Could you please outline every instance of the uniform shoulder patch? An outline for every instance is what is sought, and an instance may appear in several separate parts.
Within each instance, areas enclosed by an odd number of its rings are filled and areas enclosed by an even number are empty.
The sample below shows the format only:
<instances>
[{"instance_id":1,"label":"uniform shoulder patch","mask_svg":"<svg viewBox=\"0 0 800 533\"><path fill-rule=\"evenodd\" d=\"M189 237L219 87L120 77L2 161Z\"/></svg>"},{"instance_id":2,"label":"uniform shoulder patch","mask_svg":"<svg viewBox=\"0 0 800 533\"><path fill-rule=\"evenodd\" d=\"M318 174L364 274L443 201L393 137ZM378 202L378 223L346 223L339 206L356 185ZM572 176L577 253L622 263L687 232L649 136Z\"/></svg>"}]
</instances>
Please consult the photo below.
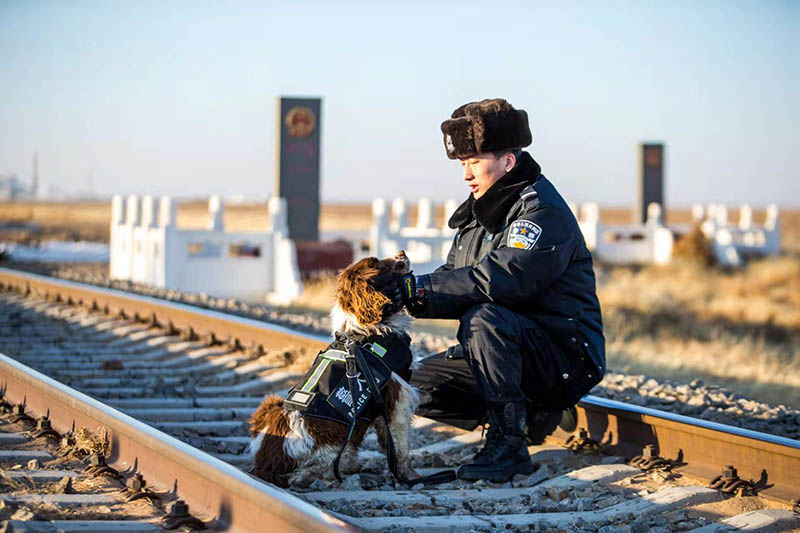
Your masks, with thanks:
<instances>
[{"instance_id":1,"label":"uniform shoulder patch","mask_svg":"<svg viewBox=\"0 0 800 533\"><path fill-rule=\"evenodd\" d=\"M520 197L524 199L537 196L537 192L533 185L529 185L523 189L520 193Z\"/></svg>"},{"instance_id":2,"label":"uniform shoulder patch","mask_svg":"<svg viewBox=\"0 0 800 533\"><path fill-rule=\"evenodd\" d=\"M517 220L512 223L509 230L507 241L507 246L513 248L528 250L533 249L542 233L540 226L528 220Z\"/></svg>"}]
</instances>

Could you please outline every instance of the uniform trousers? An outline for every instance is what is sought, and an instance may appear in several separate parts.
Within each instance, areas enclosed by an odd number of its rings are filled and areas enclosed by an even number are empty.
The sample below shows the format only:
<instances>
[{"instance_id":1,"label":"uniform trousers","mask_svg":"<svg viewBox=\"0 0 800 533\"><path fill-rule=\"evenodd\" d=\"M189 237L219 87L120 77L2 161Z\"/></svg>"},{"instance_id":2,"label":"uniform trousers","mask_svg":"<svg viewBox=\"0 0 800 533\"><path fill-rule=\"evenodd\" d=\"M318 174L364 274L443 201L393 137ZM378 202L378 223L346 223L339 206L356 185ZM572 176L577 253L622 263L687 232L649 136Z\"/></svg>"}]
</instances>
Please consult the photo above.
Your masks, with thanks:
<instances>
[{"instance_id":1,"label":"uniform trousers","mask_svg":"<svg viewBox=\"0 0 800 533\"><path fill-rule=\"evenodd\" d=\"M457 337L459 343L446 351L428 357L420 361L412 373L411 384L419 390L421 402L416 414L469 430L484 422L488 405L524 400L529 415L560 411L573 405L597 381L591 379L592 373L597 371L586 354L575 348L570 349L560 343L536 321L496 304L479 304L469 308L461 317Z\"/></svg>"}]
</instances>

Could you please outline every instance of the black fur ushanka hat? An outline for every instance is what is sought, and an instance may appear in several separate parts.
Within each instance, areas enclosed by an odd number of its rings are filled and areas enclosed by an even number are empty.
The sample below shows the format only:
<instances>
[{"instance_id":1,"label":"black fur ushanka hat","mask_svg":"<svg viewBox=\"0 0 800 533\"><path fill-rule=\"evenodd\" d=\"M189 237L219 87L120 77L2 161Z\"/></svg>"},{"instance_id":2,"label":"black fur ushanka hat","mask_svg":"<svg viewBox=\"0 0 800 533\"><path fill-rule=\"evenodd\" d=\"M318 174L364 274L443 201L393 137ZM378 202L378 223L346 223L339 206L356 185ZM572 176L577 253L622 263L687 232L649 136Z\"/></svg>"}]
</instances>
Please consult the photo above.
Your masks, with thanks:
<instances>
[{"instance_id":1,"label":"black fur ushanka hat","mask_svg":"<svg viewBox=\"0 0 800 533\"><path fill-rule=\"evenodd\" d=\"M504 99L487 99L481 101L464 104L453 112L450 119L446 120L441 124L447 156L451 159L463 159L481 153L522 148L532 143L532 137L525 110L516 110Z\"/></svg>"}]
</instances>

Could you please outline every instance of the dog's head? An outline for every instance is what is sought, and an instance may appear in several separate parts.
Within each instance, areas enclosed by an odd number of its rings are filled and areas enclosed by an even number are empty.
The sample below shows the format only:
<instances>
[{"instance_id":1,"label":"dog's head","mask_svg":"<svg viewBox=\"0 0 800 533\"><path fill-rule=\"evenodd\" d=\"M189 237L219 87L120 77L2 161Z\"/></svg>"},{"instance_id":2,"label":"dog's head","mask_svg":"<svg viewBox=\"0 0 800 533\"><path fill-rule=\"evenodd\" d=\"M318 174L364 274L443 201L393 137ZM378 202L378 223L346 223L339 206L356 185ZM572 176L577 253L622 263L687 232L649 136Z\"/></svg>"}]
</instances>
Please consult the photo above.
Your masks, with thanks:
<instances>
[{"instance_id":1,"label":"dog's head","mask_svg":"<svg viewBox=\"0 0 800 533\"><path fill-rule=\"evenodd\" d=\"M367 331L391 317L387 313L390 308L390 299L376 289L373 284L376 279L393 273L404 274L410 272L410 261L403 251L399 251L393 258L380 259L373 257L363 259L351 265L341 272L338 277L335 292L336 305L332 311L334 331L353 329Z\"/></svg>"}]
</instances>

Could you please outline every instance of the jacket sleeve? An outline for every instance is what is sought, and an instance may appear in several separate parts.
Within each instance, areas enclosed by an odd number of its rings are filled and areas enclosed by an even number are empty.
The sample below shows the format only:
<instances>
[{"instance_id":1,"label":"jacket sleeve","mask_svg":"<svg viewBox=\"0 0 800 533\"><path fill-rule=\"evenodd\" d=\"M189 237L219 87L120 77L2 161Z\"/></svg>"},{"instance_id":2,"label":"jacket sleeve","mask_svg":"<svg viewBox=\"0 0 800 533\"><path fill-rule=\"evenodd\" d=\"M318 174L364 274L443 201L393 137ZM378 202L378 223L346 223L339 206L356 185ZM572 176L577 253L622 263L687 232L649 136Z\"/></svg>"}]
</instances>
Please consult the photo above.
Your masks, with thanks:
<instances>
[{"instance_id":1,"label":"jacket sleeve","mask_svg":"<svg viewBox=\"0 0 800 533\"><path fill-rule=\"evenodd\" d=\"M571 261L577 241L577 226L554 207L543 206L532 212L524 214L509 225L503 237L502 243L474 266L435 272L420 278L426 291L427 307L425 316L433 318L458 317L469 307L481 303L494 303L510 308L539 294L560 278ZM540 229L540 233L530 249L509 246L509 232L526 225L523 221L528 221Z\"/></svg>"}]
</instances>

